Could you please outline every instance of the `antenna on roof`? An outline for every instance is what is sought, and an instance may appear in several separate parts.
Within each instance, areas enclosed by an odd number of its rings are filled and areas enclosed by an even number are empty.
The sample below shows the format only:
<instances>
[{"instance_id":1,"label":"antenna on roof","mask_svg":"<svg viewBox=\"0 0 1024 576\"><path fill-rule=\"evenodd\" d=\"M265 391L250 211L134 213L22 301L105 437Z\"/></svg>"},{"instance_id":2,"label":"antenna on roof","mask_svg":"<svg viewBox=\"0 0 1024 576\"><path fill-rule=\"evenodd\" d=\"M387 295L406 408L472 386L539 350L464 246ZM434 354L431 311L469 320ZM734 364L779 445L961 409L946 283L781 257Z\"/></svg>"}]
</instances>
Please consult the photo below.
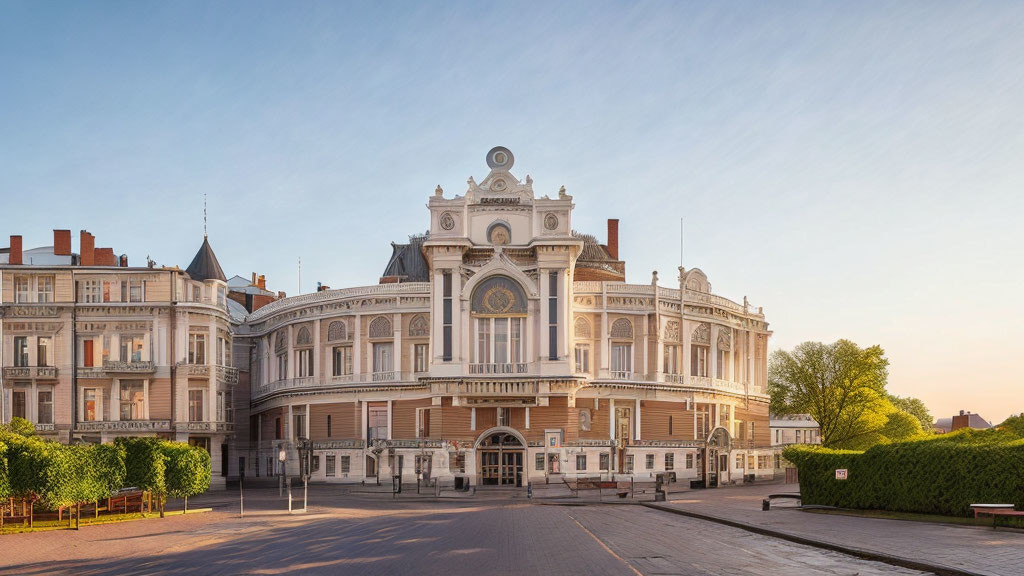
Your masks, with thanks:
<instances>
[{"instance_id":1,"label":"antenna on roof","mask_svg":"<svg viewBox=\"0 0 1024 576\"><path fill-rule=\"evenodd\" d=\"M207 237L207 196L205 192L204 193L203 221L204 239L208 238Z\"/></svg>"}]
</instances>

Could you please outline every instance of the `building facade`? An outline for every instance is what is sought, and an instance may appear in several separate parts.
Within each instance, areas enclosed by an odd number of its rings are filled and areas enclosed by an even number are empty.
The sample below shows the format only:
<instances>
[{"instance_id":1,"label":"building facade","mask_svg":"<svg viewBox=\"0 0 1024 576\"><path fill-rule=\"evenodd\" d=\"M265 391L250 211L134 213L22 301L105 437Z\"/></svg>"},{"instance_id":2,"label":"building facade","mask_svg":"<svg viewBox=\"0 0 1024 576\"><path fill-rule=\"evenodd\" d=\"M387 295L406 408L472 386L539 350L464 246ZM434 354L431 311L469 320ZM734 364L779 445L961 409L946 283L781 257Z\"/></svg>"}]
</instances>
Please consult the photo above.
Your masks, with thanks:
<instances>
[{"instance_id":1,"label":"building facade","mask_svg":"<svg viewBox=\"0 0 1024 576\"><path fill-rule=\"evenodd\" d=\"M115 257L112 248L95 248L95 237L82 230L79 253L72 253L70 230L54 230L54 245L23 251L21 236L12 236L10 248L0 251L0 395L2 422L18 416L33 422L39 435L62 441L108 442L119 436L156 436L203 446L212 454L213 486L223 486L229 438L233 430L233 396L239 376L231 361L232 339L224 275L206 239L189 268L129 267L125 256Z\"/></svg>"},{"instance_id":2,"label":"building facade","mask_svg":"<svg viewBox=\"0 0 1024 576\"><path fill-rule=\"evenodd\" d=\"M659 286L656 272L651 284L624 284L624 265L618 255L618 221L609 221L607 245L572 230L573 198L562 188L552 197L534 195L532 178L521 181L512 175L513 154L500 146L487 153L488 174L479 184L471 177L464 195L446 195L439 186L428 202L429 232L396 247L379 285L323 291L270 302L237 325L234 344L249 357L250 409L246 444L238 446L240 474L268 477L282 472L277 456L283 448L289 475L298 472L299 443L310 442L313 481L370 482L398 474L408 483L420 476L480 485L514 486L579 477L651 478L662 471L712 486L773 474L766 375L769 328L761 310L714 295L703 271L679 269L678 285Z\"/></svg>"},{"instance_id":3,"label":"building facade","mask_svg":"<svg viewBox=\"0 0 1024 576\"><path fill-rule=\"evenodd\" d=\"M816 420L809 414L788 414L786 415L771 415L770 422L772 446L783 446L795 444L821 445L820 427Z\"/></svg>"}]
</instances>

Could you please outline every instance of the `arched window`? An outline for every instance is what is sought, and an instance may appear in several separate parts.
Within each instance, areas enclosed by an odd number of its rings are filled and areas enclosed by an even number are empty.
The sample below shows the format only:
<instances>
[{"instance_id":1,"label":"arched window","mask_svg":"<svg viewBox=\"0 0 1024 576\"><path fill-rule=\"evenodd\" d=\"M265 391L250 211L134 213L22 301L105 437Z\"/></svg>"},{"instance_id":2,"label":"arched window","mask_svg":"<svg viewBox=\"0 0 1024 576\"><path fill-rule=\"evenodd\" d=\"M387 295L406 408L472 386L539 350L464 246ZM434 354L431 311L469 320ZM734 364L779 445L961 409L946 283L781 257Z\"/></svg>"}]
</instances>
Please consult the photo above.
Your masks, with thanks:
<instances>
[{"instance_id":1,"label":"arched window","mask_svg":"<svg viewBox=\"0 0 1024 576\"><path fill-rule=\"evenodd\" d=\"M424 315L420 314L413 317L409 326L409 337L423 337L429 335L430 327L429 321L427 319Z\"/></svg>"},{"instance_id":2,"label":"arched window","mask_svg":"<svg viewBox=\"0 0 1024 576\"><path fill-rule=\"evenodd\" d=\"M298 332L296 338L296 346L307 346L312 344L312 338L309 329L306 327L302 327Z\"/></svg>"},{"instance_id":3,"label":"arched window","mask_svg":"<svg viewBox=\"0 0 1024 576\"><path fill-rule=\"evenodd\" d=\"M524 291L518 283L506 276L492 276L482 281L473 291L471 310L474 315L483 316L525 315L527 311L527 299Z\"/></svg>"},{"instance_id":4,"label":"arched window","mask_svg":"<svg viewBox=\"0 0 1024 576\"><path fill-rule=\"evenodd\" d=\"M391 338L393 334L391 321L385 316L378 316L369 324L369 338Z\"/></svg>"},{"instance_id":5,"label":"arched window","mask_svg":"<svg viewBox=\"0 0 1024 576\"><path fill-rule=\"evenodd\" d=\"M328 340L331 341L345 340L347 337L347 327L345 323L341 321L334 321L329 324L328 331Z\"/></svg>"},{"instance_id":6,"label":"arched window","mask_svg":"<svg viewBox=\"0 0 1024 576\"><path fill-rule=\"evenodd\" d=\"M612 338L633 338L633 327L631 322L625 318L619 318L613 322L610 334Z\"/></svg>"},{"instance_id":7,"label":"arched window","mask_svg":"<svg viewBox=\"0 0 1024 576\"><path fill-rule=\"evenodd\" d=\"M528 304L525 292L517 282L506 276L492 276L485 279L474 289L471 299L471 311L474 318L474 362L471 366L471 373L525 373L524 333Z\"/></svg>"},{"instance_id":8,"label":"arched window","mask_svg":"<svg viewBox=\"0 0 1024 576\"><path fill-rule=\"evenodd\" d=\"M587 339L591 338L591 330L590 323L583 317L577 317L574 324L574 334L576 338Z\"/></svg>"}]
</instances>

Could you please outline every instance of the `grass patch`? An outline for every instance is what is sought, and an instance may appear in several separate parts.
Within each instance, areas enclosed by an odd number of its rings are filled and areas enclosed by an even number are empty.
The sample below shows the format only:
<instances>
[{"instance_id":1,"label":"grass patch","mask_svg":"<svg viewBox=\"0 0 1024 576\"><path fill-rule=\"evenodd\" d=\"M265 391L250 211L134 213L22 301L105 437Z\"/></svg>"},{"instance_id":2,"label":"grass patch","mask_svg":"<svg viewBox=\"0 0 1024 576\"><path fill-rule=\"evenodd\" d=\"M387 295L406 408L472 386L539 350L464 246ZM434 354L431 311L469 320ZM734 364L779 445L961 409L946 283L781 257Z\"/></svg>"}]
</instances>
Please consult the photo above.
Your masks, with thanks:
<instances>
[{"instance_id":1,"label":"grass patch","mask_svg":"<svg viewBox=\"0 0 1024 576\"><path fill-rule=\"evenodd\" d=\"M809 509L803 511L818 514L826 514L872 518L891 519L908 521L988 527L992 527L992 517L975 518L971 517L938 515L880 510L841 509ZM998 519L998 527L1024 529L1024 521L1020 518L1007 518L1003 517Z\"/></svg>"},{"instance_id":2,"label":"grass patch","mask_svg":"<svg viewBox=\"0 0 1024 576\"><path fill-rule=\"evenodd\" d=\"M4 524L0 534L12 534L73 529L73 522L69 523L66 519L59 522L55 520L36 520L30 528L26 524L16 523ZM88 516L83 516L80 521L80 526L85 527L147 519L161 519L158 512L144 514L135 512L135 513L104 515L97 518ZM181 516L186 513L182 510L165 510L165 517ZM192 514L210 512L213 508L190 508L186 514Z\"/></svg>"}]
</instances>

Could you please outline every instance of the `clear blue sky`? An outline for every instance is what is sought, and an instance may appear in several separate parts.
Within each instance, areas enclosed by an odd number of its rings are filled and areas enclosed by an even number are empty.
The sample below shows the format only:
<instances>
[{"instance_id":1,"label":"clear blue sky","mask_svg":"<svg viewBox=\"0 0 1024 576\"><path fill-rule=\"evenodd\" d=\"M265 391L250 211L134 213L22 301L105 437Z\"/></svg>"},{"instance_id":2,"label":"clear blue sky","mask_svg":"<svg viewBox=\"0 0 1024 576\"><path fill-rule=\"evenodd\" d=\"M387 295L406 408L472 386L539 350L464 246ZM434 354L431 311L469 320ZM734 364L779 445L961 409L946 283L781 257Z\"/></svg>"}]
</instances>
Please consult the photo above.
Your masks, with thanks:
<instances>
[{"instance_id":1,"label":"clear blue sky","mask_svg":"<svg viewBox=\"0 0 1024 576\"><path fill-rule=\"evenodd\" d=\"M428 228L425 202L436 185L461 195L467 176L484 177L486 150L502 144L516 153L516 176L532 175L538 194L554 194L563 183L576 200L575 228L604 237L604 219L621 218L621 247L631 281L648 283L653 269L671 286L678 261L678 218L686 218L686 267L702 267L719 294L765 307L778 347L842 337L885 347L892 362L889 390L923 398L937 417L965 408L997 421L1024 408L1022 369L1024 260L1024 4L999 2L645 3L421 3L37 2L0 2L0 187L1 235L23 233L26 247L49 244L54 227L88 230L139 265L150 255L160 264L187 265L202 240L202 194L208 194L210 240L228 274L266 273L270 287L296 293L296 258L302 256L304 290L375 283L390 254L389 242Z\"/></svg>"}]
</instances>

